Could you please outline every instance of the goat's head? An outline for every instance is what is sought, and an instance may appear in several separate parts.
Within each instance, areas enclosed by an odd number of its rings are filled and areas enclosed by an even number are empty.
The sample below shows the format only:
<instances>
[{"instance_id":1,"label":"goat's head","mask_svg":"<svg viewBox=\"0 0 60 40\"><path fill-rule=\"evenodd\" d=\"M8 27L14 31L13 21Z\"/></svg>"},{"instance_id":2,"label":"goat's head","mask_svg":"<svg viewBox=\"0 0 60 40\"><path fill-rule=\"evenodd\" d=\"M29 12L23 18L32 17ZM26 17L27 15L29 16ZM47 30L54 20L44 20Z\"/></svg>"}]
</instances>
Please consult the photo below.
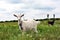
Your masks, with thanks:
<instances>
[{"instance_id":1,"label":"goat's head","mask_svg":"<svg viewBox=\"0 0 60 40\"><path fill-rule=\"evenodd\" d=\"M25 14L20 15L12 14L16 17L18 18L16 19L21 19L24 15Z\"/></svg>"}]
</instances>

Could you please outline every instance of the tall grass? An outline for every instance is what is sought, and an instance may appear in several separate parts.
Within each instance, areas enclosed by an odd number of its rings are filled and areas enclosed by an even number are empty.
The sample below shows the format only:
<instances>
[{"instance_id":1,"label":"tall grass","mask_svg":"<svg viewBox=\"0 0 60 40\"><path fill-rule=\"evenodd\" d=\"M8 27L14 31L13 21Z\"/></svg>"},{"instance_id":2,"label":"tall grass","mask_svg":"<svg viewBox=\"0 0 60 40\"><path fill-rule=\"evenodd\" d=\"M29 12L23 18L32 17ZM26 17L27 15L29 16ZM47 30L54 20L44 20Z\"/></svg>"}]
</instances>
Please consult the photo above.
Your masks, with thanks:
<instances>
[{"instance_id":1,"label":"tall grass","mask_svg":"<svg viewBox=\"0 0 60 40\"><path fill-rule=\"evenodd\" d=\"M32 31L30 31L26 32L23 36L22 34L23 33L19 30L17 22L10 22L0 23L0 40L60 40L60 23L57 21L54 22L56 23L52 26L47 24L47 21L42 21L40 22L42 23L38 24L37 28L38 27L37 31L38 29L38 33L37 34Z\"/></svg>"}]
</instances>

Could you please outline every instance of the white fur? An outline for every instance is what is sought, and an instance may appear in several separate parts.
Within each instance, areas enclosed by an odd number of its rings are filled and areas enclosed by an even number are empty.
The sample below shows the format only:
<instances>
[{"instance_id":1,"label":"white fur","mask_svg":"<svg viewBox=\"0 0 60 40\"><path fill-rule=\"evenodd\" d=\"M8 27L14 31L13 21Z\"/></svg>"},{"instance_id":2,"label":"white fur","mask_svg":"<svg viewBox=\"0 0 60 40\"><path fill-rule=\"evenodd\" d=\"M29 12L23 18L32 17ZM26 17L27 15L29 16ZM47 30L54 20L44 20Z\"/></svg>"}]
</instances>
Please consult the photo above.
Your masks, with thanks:
<instances>
[{"instance_id":1,"label":"white fur","mask_svg":"<svg viewBox=\"0 0 60 40\"><path fill-rule=\"evenodd\" d=\"M27 20L21 20L21 14L20 16L14 15L16 14L13 15L19 19L19 17L20 17L20 19L22 22L22 24L23 30L21 31L33 30L33 31L37 33L37 24L41 22L40 21L30 20L32 19L28 20L30 19ZM21 29L19 23L21 23L20 21L18 21L19 29Z\"/></svg>"},{"instance_id":2,"label":"white fur","mask_svg":"<svg viewBox=\"0 0 60 40\"><path fill-rule=\"evenodd\" d=\"M28 20L26 21L22 21L22 23L23 31L32 30L36 32L37 32L37 23L38 25L39 21L32 20Z\"/></svg>"}]
</instances>

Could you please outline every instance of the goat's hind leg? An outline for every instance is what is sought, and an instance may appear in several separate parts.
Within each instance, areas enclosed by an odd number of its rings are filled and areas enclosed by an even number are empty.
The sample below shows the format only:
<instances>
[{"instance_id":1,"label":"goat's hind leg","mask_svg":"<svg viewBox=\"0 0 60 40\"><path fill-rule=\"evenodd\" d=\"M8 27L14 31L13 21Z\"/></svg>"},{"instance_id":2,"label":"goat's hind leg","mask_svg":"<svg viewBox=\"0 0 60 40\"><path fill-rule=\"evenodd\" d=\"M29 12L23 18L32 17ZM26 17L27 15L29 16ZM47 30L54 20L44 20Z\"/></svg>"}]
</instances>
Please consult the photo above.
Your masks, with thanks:
<instances>
[{"instance_id":1,"label":"goat's hind leg","mask_svg":"<svg viewBox=\"0 0 60 40\"><path fill-rule=\"evenodd\" d=\"M36 26L34 29L33 27L33 31L36 33L38 33L37 28Z\"/></svg>"}]
</instances>

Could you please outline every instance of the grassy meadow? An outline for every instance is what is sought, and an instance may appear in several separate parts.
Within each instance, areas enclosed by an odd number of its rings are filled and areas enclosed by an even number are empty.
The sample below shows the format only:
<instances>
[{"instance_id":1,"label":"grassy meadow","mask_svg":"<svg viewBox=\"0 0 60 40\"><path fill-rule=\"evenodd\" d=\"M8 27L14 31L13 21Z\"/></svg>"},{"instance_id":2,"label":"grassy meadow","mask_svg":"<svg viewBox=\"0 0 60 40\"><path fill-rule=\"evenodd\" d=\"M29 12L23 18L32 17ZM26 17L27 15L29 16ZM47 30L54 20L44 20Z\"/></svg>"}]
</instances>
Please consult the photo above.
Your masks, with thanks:
<instances>
[{"instance_id":1,"label":"grassy meadow","mask_svg":"<svg viewBox=\"0 0 60 40\"><path fill-rule=\"evenodd\" d=\"M40 24L39 23L37 27L38 33L37 34L33 32L30 31L25 33L23 36L20 30L19 30L17 22L8 22L0 23L0 40L60 40L60 20L56 20L54 25L52 26L53 25L49 25L48 26L47 21L43 20L45 21L41 21Z\"/></svg>"}]
</instances>

